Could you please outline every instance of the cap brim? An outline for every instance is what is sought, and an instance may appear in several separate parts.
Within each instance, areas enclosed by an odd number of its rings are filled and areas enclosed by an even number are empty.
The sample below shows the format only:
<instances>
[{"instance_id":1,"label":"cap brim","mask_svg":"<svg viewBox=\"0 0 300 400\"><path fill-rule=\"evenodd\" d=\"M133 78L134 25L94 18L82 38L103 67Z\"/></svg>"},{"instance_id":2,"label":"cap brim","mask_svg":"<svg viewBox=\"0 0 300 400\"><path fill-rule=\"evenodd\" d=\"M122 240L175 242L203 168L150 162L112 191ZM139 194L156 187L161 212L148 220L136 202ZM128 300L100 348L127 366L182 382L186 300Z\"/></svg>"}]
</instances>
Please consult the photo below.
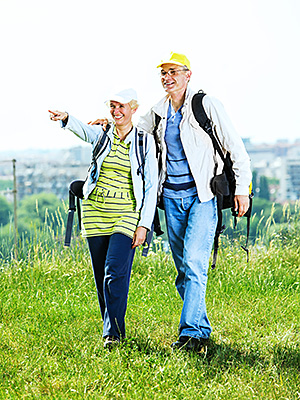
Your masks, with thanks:
<instances>
[{"instance_id":1,"label":"cap brim","mask_svg":"<svg viewBox=\"0 0 300 400\"><path fill-rule=\"evenodd\" d=\"M158 68L159 68L163 65L166 64L173 64L181 66L185 66L185 64L171 60L167 60L169 61L164 61L160 63L157 67Z\"/></svg>"},{"instance_id":2,"label":"cap brim","mask_svg":"<svg viewBox=\"0 0 300 400\"><path fill-rule=\"evenodd\" d=\"M113 96L107 100L105 102L106 105L109 106L111 101L113 101L117 102L121 104L126 104L130 102L130 99L129 101L125 101L127 100L123 98L115 95Z\"/></svg>"}]
</instances>

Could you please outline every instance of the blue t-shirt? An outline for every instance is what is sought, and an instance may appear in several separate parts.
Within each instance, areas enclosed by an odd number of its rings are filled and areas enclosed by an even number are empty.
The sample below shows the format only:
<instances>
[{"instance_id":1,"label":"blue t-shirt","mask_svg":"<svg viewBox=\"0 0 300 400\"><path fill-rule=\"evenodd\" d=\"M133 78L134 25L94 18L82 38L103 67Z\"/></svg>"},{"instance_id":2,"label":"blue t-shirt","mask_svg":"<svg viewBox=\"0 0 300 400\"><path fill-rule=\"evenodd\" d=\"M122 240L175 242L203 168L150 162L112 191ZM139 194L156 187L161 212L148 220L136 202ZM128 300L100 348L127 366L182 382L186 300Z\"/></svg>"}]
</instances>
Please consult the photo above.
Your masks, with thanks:
<instances>
[{"instance_id":1,"label":"blue t-shirt","mask_svg":"<svg viewBox=\"0 0 300 400\"><path fill-rule=\"evenodd\" d=\"M179 126L182 119L181 107L176 113L170 102L168 111L165 135L165 139L167 150L167 174L166 185L163 190L163 195L166 197L178 198L187 197L198 193L197 192L193 177L190 170L180 137L180 130ZM181 188L185 186L193 186L189 188Z\"/></svg>"}]
</instances>

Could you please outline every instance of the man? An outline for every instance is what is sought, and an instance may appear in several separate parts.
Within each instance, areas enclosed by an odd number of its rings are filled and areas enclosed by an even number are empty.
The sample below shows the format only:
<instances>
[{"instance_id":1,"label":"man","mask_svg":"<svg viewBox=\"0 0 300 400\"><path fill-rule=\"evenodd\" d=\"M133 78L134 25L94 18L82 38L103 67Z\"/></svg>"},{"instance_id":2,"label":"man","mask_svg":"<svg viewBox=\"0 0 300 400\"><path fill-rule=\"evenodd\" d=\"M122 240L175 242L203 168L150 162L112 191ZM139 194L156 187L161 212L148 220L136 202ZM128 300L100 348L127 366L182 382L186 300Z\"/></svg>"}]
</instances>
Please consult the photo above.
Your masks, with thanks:
<instances>
[{"instance_id":1,"label":"man","mask_svg":"<svg viewBox=\"0 0 300 400\"><path fill-rule=\"evenodd\" d=\"M210 182L214 175L215 158L218 162L218 174L222 169L222 161L214 151L211 139L199 126L192 112L191 101L195 93L188 87L192 74L189 61L185 55L171 52L171 56L159 64L161 80L166 96L141 118L138 125L147 131L152 132L156 124L155 113L161 118L157 131L158 143L162 163L159 175L159 196L163 201L170 247L178 274L175 283L183 302L179 328L179 339L171 345L175 349L200 350L209 338L212 330L207 314L205 300L208 267L217 223L217 208L216 199L210 188ZM249 208L249 187L251 179L250 161L242 141L236 132L221 103L217 100L206 95L203 100L204 109L212 122L214 131L217 135L225 154L227 151L231 154L236 180L235 207L240 218Z\"/></svg>"}]
</instances>

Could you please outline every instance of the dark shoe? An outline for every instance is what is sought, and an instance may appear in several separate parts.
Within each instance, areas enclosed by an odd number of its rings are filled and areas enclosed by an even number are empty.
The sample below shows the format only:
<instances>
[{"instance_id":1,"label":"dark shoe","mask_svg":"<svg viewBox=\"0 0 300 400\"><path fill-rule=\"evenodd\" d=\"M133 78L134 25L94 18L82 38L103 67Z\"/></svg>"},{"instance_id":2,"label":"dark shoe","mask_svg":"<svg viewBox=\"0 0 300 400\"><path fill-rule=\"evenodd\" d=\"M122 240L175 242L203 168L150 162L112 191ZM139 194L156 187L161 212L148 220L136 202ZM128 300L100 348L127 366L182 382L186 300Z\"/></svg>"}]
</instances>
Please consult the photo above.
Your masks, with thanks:
<instances>
[{"instance_id":1,"label":"dark shoe","mask_svg":"<svg viewBox=\"0 0 300 400\"><path fill-rule=\"evenodd\" d=\"M107 336L105 337L104 348L111 350L109 349L111 349L118 346L120 342L120 339L118 337L112 336Z\"/></svg>"},{"instance_id":2,"label":"dark shoe","mask_svg":"<svg viewBox=\"0 0 300 400\"><path fill-rule=\"evenodd\" d=\"M208 342L208 339L197 339L193 337L185 336L181 336L178 341L174 342L171 346L173 350L182 350L198 352L202 350L203 348L207 346Z\"/></svg>"}]
</instances>

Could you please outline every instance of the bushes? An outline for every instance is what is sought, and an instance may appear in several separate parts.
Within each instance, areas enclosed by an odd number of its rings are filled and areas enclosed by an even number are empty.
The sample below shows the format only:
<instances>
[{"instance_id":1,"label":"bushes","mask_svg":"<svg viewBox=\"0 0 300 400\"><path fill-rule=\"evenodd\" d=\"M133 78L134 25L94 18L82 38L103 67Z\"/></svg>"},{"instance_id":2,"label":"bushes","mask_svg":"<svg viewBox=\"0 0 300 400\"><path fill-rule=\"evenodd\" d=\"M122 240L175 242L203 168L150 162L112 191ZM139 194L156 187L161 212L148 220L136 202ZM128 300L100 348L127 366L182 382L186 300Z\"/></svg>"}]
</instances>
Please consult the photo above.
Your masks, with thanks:
<instances>
[{"instance_id":1,"label":"bushes","mask_svg":"<svg viewBox=\"0 0 300 400\"><path fill-rule=\"evenodd\" d=\"M65 230L64 222L66 219L66 209L64 203L59 200L55 195L51 194L41 193L42 194L25 197L20 203L18 210L18 249L19 259L26 258L27 254L39 243L44 245L46 248L51 249L59 243L61 246ZM5 225L0 226L0 256L4 262L12 258L14 251L14 231L12 214L9 214L9 219ZM1 218L2 213L0 213Z\"/></svg>"},{"instance_id":2,"label":"bushes","mask_svg":"<svg viewBox=\"0 0 300 400\"><path fill-rule=\"evenodd\" d=\"M7 201L5 197L1 196L0 197L0 226L3 225L5 225L9 223L13 211L12 209L12 205Z\"/></svg>"},{"instance_id":3,"label":"bushes","mask_svg":"<svg viewBox=\"0 0 300 400\"><path fill-rule=\"evenodd\" d=\"M287 203L283 205L277 203L273 203L265 199L258 198L254 198L250 228L250 243L253 245L259 242L260 245L263 244L268 246L271 240L275 240L279 243L281 239L293 241L297 236L297 232L300 217L299 202L292 204ZM223 236L225 235L228 240L233 240L246 235L246 226L247 222L246 218L241 218L237 219L237 225L234 229L234 219L231 215L230 209L223 213L223 222L226 226Z\"/></svg>"}]
</instances>

